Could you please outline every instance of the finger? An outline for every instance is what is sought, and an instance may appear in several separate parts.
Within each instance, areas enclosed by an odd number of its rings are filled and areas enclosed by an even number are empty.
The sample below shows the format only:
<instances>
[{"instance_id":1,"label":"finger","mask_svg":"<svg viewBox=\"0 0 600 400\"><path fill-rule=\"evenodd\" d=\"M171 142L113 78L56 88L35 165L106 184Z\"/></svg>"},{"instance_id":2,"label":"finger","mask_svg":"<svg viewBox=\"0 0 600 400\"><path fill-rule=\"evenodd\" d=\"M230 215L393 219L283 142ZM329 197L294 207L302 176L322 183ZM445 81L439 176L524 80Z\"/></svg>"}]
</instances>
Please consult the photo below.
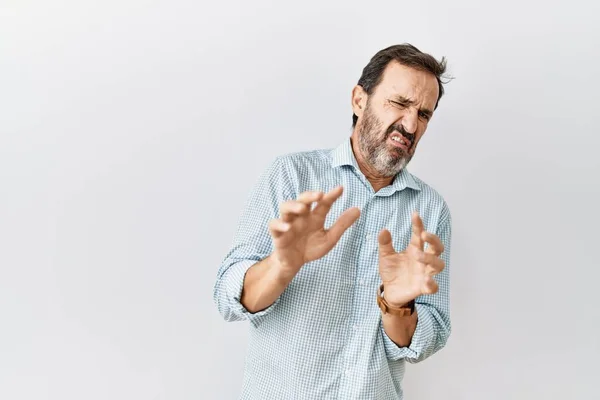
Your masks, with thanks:
<instances>
[{"instance_id":1,"label":"finger","mask_svg":"<svg viewBox=\"0 0 600 400\"><path fill-rule=\"evenodd\" d=\"M443 265L443 260L434 254L416 250L418 251L409 252L416 261L423 264L434 267L438 270L440 265Z\"/></svg>"},{"instance_id":2,"label":"finger","mask_svg":"<svg viewBox=\"0 0 600 400\"><path fill-rule=\"evenodd\" d=\"M379 247L379 256L385 256L397 253L396 252L393 246L392 237L390 232L386 228L380 232L378 237Z\"/></svg>"},{"instance_id":3,"label":"finger","mask_svg":"<svg viewBox=\"0 0 600 400\"><path fill-rule=\"evenodd\" d=\"M433 261L432 262L427 264L426 269L426 273L429 275L435 275L440 273L445 267L445 262L439 258L438 258Z\"/></svg>"},{"instance_id":4,"label":"finger","mask_svg":"<svg viewBox=\"0 0 600 400\"><path fill-rule=\"evenodd\" d=\"M442 271L445 266L445 262L435 254L429 253L419 250L414 247L409 247L407 250L408 257L412 259L426 267L425 271L429 274L436 274Z\"/></svg>"},{"instance_id":5,"label":"finger","mask_svg":"<svg viewBox=\"0 0 600 400\"><path fill-rule=\"evenodd\" d=\"M422 240L428 244L427 252L440 256L444 251L444 246L440 239L437 235L424 231L421 235Z\"/></svg>"},{"instance_id":6,"label":"finger","mask_svg":"<svg viewBox=\"0 0 600 400\"><path fill-rule=\"evenodd\" d=\"M424 249L424 242L421 236L424 230L424 226L422 220L416 211L412 213L412 229L411 244L422 250Z\"/></svg>"},{"instance_id":7,"label":"finger","mask_svg":"<svg viewBox=\"0 0 600 400\"><path fill-rule=\"evenodd\" d=\"M343 191L343 186L337 186L322 197L313 211L313 215L320 217L324 221L334 202L342 195Z\"/></svg>"},{"instance_id":8,"label":"finger","mask_svg":"<svg viewBox=\"0 0 600 400\"><path fill-rule=\"evenodd\" d=\"M278 238L286 232L288 232L291 227L291 225L279 219L274 219L269 222L268 227L271 234L274 238Z\"/></svg>"},{"instance_id":9,"label":"finger","mask_svg":"<svg viewBox=\"0 0 600 400\"><path fill-rule=\"evenodd\" d=\"M345 211L340 215L335 223L331 227L328 231L334 243L337 243L346 230L358 219L360 215L360 211L356 206Z\"/></svg>"},{"instance_id":10,"label":"finger","mask_svg":"<svg viewBox=\"0 0 600 400\"><path fill-rule=\"evenodd\" d=\"M433 277L427 277L424 282L421 289L424 295L425 294L433 294L438 292L439 286Z\"/></svg>"},{"instance_id":11,"label":"finger","mask_svg":"<svg viewBox=\"0 0 600 400\"><path fill-rule=\"evenodd\" d=\"M284 222L292 222L296 217L300 215L307 214L309 210L308 205L302 202L297 201L293 200L288 201L284 202L280 205L280 211L281 217Z\"/></svg>"},{"instance_id":12,"label":"finger","mask_svg":"<svg viewBox=\"0 0 600 400\"><path fill-rule=\"evenodd\" d=\"M320 200L324 195L324 193L320 191L307 191L300 194L297 200L298 201L305 204L310 205L314 202L316 202Z\"/></svg>"}]
</instances>

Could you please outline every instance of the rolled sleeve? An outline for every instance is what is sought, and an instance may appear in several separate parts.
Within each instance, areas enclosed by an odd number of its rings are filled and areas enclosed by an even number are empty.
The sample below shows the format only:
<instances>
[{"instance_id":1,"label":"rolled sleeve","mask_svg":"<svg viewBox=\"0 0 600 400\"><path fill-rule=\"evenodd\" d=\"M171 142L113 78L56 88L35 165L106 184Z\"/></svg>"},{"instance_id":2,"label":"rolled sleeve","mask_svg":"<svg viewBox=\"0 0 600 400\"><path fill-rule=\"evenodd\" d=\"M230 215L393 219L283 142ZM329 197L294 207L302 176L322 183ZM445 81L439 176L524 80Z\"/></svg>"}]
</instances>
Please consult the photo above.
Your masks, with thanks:
<instances>
[{"instance_id":1,"label":"rolled sleeve","mask_svg":"<svg viewBox=\"0 0 600 400\"><path fill-rule=\"evenodd\" d=\"M241 297L245 275L249 268L256 264L256 261L250 260L245 260L232 265L223 276L221 281L224 286L225 300L227 303L222 312L229 313L228 320L249 320L256 328L259 324L261 319L273 310L280 300L279 298L271 305L265 309L254 313L248 311L241 302Z\"/></svg>"},{"instance_id":2,"label":"rolled sleeve","mask_svg":"<svg viewBox=\"0 0 600 400\"><path fill-rule=\"evenodd\" d=\"M450 335L451 327L449 306L450 300L450 274L451 216L448 207L444 205L440 217L440 221L435 231L444 245L444 250L441 257L445 264L444 270L435 277L439 287L436 294L419 296L415 301L417 316L417 324L410 345L406 347L400 347L391 340L385 331L382 322L380 327L383 337L385 349L388 359L393 360L404 359L409 362L416 363L424 360L444 347Z\"/></svg>"},{"instance_id":3,"label":"rolled sleeve","mask_svg":"<svg viewBox=\"0 0 600 400\"><path fill-rule=\"evenodd\" d=\"M417 325L411 343L408 347L400 347L391 340L383 328L383 325L381 326L386 354L390 360L394 360L407 359L407 361L414 361L422 359L428 355L429 349L432 349L435 343L436 336L433 318L427 309L427 306L422 304L416 304L416 309L418 316Z\"/></svg>"},{"instance_id":4,"label":"rolled sleeve","mask_svg":"<svg viewBox=\"0 0 600 400\"><path fill-rule=\"evenodd\" d=\"M269 256L273 250L272 239L268 231L269 221L275 218L279 218L279 205L284 201L295 197L294 184L288 173L285 160L279 157L265 170L251 192L239 221L238 228L232 246L223 261L217 273L213 296L219 312L226 321L235 321L248 320L257 327L260 320L274 309L279 300L267 308L255 313L250 313L240 302L246 271L255 264Z\"/></svg>"}]
</instances>

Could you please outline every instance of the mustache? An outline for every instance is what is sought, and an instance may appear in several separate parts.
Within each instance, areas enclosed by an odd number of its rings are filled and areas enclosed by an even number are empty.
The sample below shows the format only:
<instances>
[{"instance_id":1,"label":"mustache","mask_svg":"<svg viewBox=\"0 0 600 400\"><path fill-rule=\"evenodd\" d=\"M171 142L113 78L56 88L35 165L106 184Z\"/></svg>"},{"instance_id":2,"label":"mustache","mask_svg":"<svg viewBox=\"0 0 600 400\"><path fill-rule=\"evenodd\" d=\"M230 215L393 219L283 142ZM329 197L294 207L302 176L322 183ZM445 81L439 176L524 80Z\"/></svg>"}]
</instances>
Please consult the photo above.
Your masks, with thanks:
<instances>
[{"instance_id":1,"label":"mustache","mask_svg":"<svg viewBox=\"0 0 600 400\"><path fill-rule=\"evenodd\" d=\"M411 148L413 143L414 145L415 134L407 132L402 125L392 125L386 130L386 134L385 139L386 139L395 131L396 131L403 135L406 139L410 140L411 144Z\"/></svg>"}]
</instances>

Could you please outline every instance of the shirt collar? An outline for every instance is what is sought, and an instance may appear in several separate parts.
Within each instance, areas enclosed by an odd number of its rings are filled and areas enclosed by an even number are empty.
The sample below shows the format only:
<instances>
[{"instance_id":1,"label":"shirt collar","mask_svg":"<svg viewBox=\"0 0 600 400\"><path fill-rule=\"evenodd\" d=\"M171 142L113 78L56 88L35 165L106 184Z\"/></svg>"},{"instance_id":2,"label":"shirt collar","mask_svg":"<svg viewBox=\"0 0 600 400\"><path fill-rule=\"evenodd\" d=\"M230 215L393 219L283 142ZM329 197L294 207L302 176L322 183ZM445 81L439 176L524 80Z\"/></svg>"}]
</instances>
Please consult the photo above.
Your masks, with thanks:
<instances>
[{"instance_id":1,"label":"shirt collar","mask_svg":"<svg viewBox=\"0 0 600 400\"><path fill-rule=\"evenodd\" d=\"M331 151L331 164L333 168L344 166L350 166L354 168L356 172L362 174L358 165L357 161L353 152L350 138L347 138L336 148ZM403 168L396 176L389 188L391 187L393 191L399 191L408 187L417 190L421 190L420 186L413 175ZM381 190L387 189L386 187Z\"/></svg>"},{"instance_id":2,"label":"shirt collar","mask_svg":"<svg viewBox=\"0 0 600 400\"><path fill-rule=\"evenodd\" d=\"M351 166L358 170L359 170L357 162L352 149L351 142L350 138L347 138L336 148L332 151L331 156L332 167L336 168L337 167L347 165Z\"/></svg>"}]
</instances>

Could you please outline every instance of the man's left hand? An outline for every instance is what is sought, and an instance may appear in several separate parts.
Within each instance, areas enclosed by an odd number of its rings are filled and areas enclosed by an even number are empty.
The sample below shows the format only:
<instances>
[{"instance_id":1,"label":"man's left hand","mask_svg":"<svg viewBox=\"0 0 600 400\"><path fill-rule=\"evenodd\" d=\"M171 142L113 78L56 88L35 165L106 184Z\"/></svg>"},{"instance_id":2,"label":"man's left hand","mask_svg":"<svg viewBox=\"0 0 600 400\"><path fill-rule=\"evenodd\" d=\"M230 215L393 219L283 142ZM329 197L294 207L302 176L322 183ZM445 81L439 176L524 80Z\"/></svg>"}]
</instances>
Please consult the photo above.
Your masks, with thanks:
<instances>
[{"instance_id":1,"label":"man's left hand","mask_svg":"<svg viewBox=\"0 0 600 400\"><path fill-rule=\"evenodd\" d=\"M408 246L403 252L396 252L393 246L391 234L388 230L381 231L379 235L379 271L384 287L384 295L386 302L392 306L401 307L422 294L432 294L437 292L438 286L433 276L439 273L445 268L445 263L440 257L444 250L444 246L438 236L425 231L422 220L416 211L412 216L412 236ZM424 249L424 244L428 242L428 248Z\"/></svg>"}]
</instances>

